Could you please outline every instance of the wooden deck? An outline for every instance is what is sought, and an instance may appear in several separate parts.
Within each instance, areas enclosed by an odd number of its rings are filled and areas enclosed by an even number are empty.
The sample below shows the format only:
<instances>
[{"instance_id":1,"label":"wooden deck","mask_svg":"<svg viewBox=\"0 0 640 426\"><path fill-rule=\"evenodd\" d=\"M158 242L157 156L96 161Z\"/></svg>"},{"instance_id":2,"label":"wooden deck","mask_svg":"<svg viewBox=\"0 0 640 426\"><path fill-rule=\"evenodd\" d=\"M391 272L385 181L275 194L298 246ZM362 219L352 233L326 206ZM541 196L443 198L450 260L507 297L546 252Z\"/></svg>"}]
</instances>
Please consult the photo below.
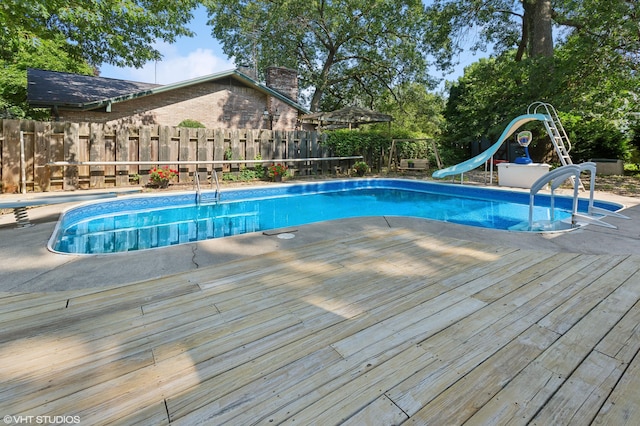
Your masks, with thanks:
<instances>
[{"instance_id":1,"label":"wooden deck","mask_svg":"<svg viewBox=\"0 0 640 426\"><path fill-rule=\"evenodd\" d=\"M279 252L155 280L114 288L43 294L0 294L0 414L18 416L78 416L82 424L214 425L285 424L307 425L478 424L640 424L640 257L636 255L593 255L531 251L440 238L413 232L389 229L348 236L303 247L295 252Z\"/></svg>"}]
</instances>

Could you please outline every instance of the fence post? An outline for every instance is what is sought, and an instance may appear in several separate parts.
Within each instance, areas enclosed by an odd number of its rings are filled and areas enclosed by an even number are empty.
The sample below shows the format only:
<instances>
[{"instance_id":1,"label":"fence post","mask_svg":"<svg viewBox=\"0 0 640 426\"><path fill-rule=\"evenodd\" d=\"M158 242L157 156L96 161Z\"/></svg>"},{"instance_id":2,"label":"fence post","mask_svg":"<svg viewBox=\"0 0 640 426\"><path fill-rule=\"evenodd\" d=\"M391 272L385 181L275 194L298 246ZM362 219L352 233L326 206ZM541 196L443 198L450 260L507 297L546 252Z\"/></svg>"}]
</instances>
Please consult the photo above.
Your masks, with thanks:
<instances>
[{"instance_id":1,"label":"fence post","mask_svg":"<svg viewBox=\"0 0 640 426\"><path fill-rule=\"evenodd\" d=\"M65 123L64 130L63 147L64 157L64 161L78 161L78 150L79 136L78 131L79 127L78 123ZM78 186L78 166L67 166L64 171L63 190L76 190Z\"/></svg>"},{"instance_id":2,"label":"fence post","mask_svg":"<svg viewBox=\"0 0 640 426\"><path fill-rule=\"evenodd\" d=\"M89 157L90 161L99 161L105 159L105 147L103 135L103 127L101 124L91 123L89 127ZM102 166L90 166L90 188L100 188L104 187L105 177L105 168Z\"/></svg>"},{"instance_id":3,"label":"fence post","mask_svg":"<svg viewBox=\"0 0 640 426\"><path fill-rule=\"evenodd\" d=\"M139 159L142 161L152 161L152 150L151 129L149 125L144 125L140 127L139 138L139 142L138 146L139 152ZM148 184L149 180L149 171L152 167L148 165L141 165L138 170L139 170L139 184L144 185Z\"/></svg>"},{"instance_id":4,"label":"fence post","mask_svg":"<svg viewBox=\"0 0 640 426\"><path fill-rule=\"evenodd\" d=\"M125 162L129 160L129 129L125 126L117 127L116 134L116 161L125 161ZM129 169L128 165L116 166L116 187L121 186L125 186L129 184Z\"/></svg>"},{"instance_id":5,"label":"fence post","mask_svg":"<svg viewBox=\"0 0 640 426\"><path fill-rule=\"evenodd\" d=\"M3 120L3 134L2 157L2 193L17 193L19 186L19 142L20 120Z\"/></svg>"},{"instance_id":6,"label":"fence post","mask_svg":"<svg viewBox=\"0 0 640 426\"><path fill-rule=\"evenodd\" d=\"M207 129L205 128L197 128L196 131L197 144L196 145L196 160L208 160L208 152ZM208 165L204 164L197 164L196 171L194 172L198 174L198 178L200 182L206 182L208 173Z\"/></svg>"},{"instance_id":7,"label":"fence post","mask_svg":"<svg viewBox=\"0 0 640 426\"><path fill-rule=\"evenodd\" d=\"M50 154L50 138L51 128L49 124L44 122L34 122L34 163L35 167L34 192L36 191L36 184L41 192L46 192L50 190L50 177L51 179L50 167L45 165L49 162Z\"/></svg>"},{"instance_id":8,"label":"fence post","mask_svg":"<svg viewBox=\"0 0 640 426\"><path fill-rule=\"evenodd\" d=\"M26 179L26 168L25 149L24 132L20 130L20 161L21 183L21 194L27 194Z\"/></svg>"}]
</instances>

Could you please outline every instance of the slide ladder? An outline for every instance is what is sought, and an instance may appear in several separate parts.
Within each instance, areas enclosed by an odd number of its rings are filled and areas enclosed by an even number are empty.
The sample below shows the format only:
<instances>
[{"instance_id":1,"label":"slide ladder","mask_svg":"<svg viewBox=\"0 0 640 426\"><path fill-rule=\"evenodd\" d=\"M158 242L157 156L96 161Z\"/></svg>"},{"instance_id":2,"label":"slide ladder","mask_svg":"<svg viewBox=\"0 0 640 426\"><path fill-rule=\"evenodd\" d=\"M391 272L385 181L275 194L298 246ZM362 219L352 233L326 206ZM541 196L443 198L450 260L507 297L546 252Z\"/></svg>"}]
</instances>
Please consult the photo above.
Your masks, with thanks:
<instances>
[{"instance_id":1,"label":"slide ladder","mask_svg":"<svg viewBox=\"0 0 640 426\"><path fill-rule=\"evenodd\" d=\"M548 134L553 144L554 148L562 166L565 166L574 164L569 153L572 147L568 136L560 120L556 109L549 103L539 101L531 104L526 111L529 113L542 113L546 118L543 123ZM577 176L579 190L585 190L584 186ZM572 181L575 177L571 177Z\"/></svg>"},{"instance_id":2,"label":"slide ladder","mask_svg":"<svg viewBox=\"0 0 640 426\"><path fill-rule=\"evenodd\" d=\"M571 143L561 122L555 108L550 104L542 102L535 102L528 107L528 113L539 113L538 109L544 109L543 113L547 117L544 121L544 125L551 140L562 165L564 166L573 164L572 160L569 154L571 150Z\"/></svg>"}]
</instances>

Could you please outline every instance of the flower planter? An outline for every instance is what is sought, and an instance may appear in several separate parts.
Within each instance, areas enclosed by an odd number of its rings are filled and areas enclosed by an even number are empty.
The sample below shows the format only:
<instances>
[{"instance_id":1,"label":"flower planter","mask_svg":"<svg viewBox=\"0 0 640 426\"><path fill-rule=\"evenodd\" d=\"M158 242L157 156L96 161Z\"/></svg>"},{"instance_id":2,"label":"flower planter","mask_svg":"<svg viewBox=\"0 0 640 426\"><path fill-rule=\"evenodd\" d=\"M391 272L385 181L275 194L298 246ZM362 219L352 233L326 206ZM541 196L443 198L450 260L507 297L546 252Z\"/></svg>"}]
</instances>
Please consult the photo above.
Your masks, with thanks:
<instances>
[{"instance_id":1,"label":"flower planter","mask_svg":"<svg viewBox=\"0 0 640 426\"><path fill-rule=\"evenodd\" d=\"M287 174L287 172L288 168L283 164L277 163L279 164L272 164L272 165L268 167L268 174L272 180L273 181L277 182L281 182L283 177Z\"/></svg>"}]
</instances>

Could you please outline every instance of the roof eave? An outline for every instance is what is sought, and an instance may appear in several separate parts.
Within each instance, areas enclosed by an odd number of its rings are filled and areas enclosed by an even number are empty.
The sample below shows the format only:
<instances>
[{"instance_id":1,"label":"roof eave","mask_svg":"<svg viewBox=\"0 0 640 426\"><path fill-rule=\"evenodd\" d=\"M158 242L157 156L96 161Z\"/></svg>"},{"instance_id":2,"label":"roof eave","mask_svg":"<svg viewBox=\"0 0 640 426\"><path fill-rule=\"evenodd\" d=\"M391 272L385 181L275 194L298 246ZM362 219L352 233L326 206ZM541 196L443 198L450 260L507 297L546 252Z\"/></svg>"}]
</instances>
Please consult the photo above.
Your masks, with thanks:
<instances>
[{"instance_id":1,"label":"roof eave","mask_svg":"<svg viewBox=\"0 0 640 426\"><path fill-rule=\"evenodd\" d=\"M228 77L232 77L250 84L254 86L259 90L266 94L277 98L304 114L310 113L304 107L276 91L256 81L250 77L236 70L231 70L222 72L179 82L166 85L155 88L134 93L81 104L75 104L79 109L86 110L91 110L101 108L115 103L124 102L136 98L158 94L218 79ZM75 107L72 105L65 105L65 108L70 107ZM62 104L57 105L62 107Z\"/></svg>"}]
</instances>

